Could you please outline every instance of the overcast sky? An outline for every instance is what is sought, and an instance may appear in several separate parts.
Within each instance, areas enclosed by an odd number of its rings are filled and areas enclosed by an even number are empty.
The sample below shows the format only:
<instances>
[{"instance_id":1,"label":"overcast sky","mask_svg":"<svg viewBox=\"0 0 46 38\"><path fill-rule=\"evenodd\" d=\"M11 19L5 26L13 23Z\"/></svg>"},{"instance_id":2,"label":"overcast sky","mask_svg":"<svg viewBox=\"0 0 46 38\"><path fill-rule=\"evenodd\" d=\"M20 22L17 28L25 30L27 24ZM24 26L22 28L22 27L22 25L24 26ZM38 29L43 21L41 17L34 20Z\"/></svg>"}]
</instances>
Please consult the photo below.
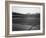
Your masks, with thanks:
<instances>
[{"instance_id":1,"label":"overcast sky","mask_svg":"<svg viewBox=\"0 0 46 38\"><path fill-rule=\"evenodd\" d=\"M12 6L12 12L17 12L18 13L25 14L30 13L31 14L40 13L40 8L38 7L29 7L17 6Z\"/></svg>"}]
</instances>

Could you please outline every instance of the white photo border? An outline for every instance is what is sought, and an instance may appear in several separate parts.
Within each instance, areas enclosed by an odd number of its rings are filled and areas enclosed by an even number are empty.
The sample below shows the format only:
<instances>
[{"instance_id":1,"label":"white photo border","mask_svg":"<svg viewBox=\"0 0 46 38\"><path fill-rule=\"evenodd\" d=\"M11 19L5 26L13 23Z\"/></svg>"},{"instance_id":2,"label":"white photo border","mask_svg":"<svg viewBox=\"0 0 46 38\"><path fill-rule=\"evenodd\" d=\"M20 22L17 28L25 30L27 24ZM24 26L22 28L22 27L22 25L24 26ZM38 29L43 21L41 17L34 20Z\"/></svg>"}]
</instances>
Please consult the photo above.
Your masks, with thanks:
<instances>
[{"instance_id":1,"label":"white photo border","mask_svg":"<svg viewBox=\"0 0 46 38\"><path fill-rule=\"evenodd\" d=\"M16 6L16 4L11 4L9 5L10 11L9 10L10 18L10 22L9 26L10 24L9 34L21 34L32 33L43 33L43 6L41 5L42 6L38 5L33 5L35 6L30 5L30 6L35 7L40 7L41 11L40 12L40 30L36 30L26 31L12 31L12 6ZM21 6L21 5L20 4L20 6Z\"/></svg>"}]
</instances>

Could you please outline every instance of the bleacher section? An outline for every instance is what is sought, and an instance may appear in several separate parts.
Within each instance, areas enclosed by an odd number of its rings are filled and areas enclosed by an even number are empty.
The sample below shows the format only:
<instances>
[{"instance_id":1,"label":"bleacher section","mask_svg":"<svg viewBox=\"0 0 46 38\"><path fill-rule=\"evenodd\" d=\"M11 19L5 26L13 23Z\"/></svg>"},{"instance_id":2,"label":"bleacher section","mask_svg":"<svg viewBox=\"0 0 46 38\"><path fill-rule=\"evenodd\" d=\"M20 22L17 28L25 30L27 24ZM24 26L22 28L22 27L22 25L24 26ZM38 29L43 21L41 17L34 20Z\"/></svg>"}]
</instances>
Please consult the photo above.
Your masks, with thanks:
<instances>
[{"instance_id":1,"label":"bleacher section","mask_svg":"<svg viewBox=\"0 0 46 38\"><path fill-rule=\"evenodd\" d=\"M14 31L27 30L39 30L40 28L40 14L21 14L14 12L12 12L12 25L13 23L12 28L13 32Z\"/></svg>"}]
</instances>

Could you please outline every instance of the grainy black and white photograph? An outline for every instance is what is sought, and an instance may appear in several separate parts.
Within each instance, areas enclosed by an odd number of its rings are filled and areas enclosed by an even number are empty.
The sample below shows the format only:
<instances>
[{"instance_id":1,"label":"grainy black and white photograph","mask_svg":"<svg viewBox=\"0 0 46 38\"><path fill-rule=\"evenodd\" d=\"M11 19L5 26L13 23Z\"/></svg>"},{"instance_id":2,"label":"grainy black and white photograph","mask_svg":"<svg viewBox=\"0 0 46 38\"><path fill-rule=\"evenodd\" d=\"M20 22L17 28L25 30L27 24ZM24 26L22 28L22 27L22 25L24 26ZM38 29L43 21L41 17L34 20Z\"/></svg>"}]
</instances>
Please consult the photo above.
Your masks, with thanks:
<instances>
[{"instance_id":1,"label":"grainy black and white photograph","mask_svg":"<svg viewBox=\"0 0 46 38\"><path fill-rule=\"evenodd\" d=\"M40 30L40 8L38 7L29 7L17 6L13 6L12 9L12 31L20 31L33 30Z\"/></svg>"},{"instance_id":2,"label":"grainy black and white photograph","mask_svg":"<svg viewBox=\"0 0 46 38\"><path fill-rule=\"evenodd\" d=\"M45 11L44 4L45 3L41 3L29 2L25 2L13 1L10 1L6 2L6 24L5 29L6 27L5 31L6 29L6 38L7 36L10 37L8 36L12 37L10 36L14 37L15 35L15 37L22 36L31 36L40 35L44 35L45 31L45 13L44 9Z\"/></svg>"}]
</instances>

